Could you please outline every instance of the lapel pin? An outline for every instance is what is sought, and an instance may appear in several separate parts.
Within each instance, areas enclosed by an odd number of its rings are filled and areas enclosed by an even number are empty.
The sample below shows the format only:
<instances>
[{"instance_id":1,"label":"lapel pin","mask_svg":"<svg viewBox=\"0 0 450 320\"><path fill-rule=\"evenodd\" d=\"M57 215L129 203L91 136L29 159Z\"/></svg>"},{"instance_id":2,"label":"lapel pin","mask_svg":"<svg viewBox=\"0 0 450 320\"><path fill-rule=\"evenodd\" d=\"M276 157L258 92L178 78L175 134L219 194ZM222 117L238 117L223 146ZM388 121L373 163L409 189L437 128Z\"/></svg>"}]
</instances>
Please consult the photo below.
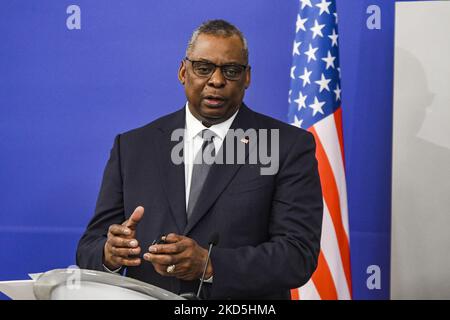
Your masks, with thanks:
<instances>
[{"instance_id":1,"label":"lapel pin","mask_svg":"<svg viewBox=\"0 0 450 320\"><path fill-rule=\"evenodd\" d=\"M239 140L245 144L246 144L250 141L249 140L245 138L241 138L243 139Z\"/></svg>"}]
</instances>

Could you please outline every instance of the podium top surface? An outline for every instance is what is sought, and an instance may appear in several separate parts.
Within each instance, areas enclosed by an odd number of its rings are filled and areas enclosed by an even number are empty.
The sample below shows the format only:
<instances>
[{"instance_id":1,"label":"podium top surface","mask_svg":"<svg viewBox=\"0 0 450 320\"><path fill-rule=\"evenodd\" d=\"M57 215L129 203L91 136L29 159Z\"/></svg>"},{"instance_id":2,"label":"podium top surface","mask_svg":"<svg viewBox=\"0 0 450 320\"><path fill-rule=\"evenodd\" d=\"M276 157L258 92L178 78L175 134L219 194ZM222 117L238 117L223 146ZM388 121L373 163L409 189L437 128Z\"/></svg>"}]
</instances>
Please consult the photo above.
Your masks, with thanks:
<instances>
[{"instance_id":1,"label":"podium top surface","mask_svg":"<svg viewBox=\"0 0 450 320\"><path fill-rule=\"evenodd\" d=\"M131 278L99 271L73 268L75 269L57 269L46 272L40 275L36 280L33 288L35 296L39 300L141 300L181 300L185 299L171 292L150 284Z\"/></svg>"}]
</instances>

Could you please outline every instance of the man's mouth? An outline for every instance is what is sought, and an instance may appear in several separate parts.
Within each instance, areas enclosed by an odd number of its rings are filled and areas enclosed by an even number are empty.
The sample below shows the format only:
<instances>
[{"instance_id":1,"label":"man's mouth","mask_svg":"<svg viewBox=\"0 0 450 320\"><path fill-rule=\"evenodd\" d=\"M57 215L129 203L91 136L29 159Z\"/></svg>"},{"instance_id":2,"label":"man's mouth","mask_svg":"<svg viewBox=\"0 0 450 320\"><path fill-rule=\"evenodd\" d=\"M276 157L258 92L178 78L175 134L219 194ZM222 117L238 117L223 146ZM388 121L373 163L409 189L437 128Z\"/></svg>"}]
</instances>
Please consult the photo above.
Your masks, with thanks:
<instances>
[{"instance_id":1,"label":"man's mouth","mask_svg":"<svg viewBox=\"0 0 450 320\"><path fill-rule=\"evenodd\" d=\"M222 106L225 102L225 98L221 96L215 95L208 95L204 97L203 100L206 105L210 107L218 107Z\"/></svg>"}]
</instances>

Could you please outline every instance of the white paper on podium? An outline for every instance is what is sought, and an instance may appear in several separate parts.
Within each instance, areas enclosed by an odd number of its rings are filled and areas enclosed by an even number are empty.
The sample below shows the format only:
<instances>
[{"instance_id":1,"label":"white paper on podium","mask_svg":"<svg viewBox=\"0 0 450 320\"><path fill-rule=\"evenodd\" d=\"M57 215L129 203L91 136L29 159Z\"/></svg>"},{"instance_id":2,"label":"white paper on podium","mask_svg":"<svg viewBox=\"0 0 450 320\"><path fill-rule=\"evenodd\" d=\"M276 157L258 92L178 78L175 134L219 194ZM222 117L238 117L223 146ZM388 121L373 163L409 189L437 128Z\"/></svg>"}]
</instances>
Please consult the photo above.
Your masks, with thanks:
<instances>
[{"instance_id":1,"label":"white paper on podium","mask_svg":"<svg viewBox=\"0 0 450 320\"><path fill-rule=\"evenodd\" d=\"M34 294L33 287L35 280L18 280L14 281L0 281L0 291L6 295L10 298L14 300L37 300Z\"/></svg>"},{"instance_id":2,"label":"white paper on podium","mask_svg":"<svg viewBox=\"0 0 450 320\"><path fill-rule=\"evenodd\" d=\"M42 272L40 273L29 273L28 275L31 279L36 280L37 280L38 277L43 274Z\"/></svg>"}]
</instances>

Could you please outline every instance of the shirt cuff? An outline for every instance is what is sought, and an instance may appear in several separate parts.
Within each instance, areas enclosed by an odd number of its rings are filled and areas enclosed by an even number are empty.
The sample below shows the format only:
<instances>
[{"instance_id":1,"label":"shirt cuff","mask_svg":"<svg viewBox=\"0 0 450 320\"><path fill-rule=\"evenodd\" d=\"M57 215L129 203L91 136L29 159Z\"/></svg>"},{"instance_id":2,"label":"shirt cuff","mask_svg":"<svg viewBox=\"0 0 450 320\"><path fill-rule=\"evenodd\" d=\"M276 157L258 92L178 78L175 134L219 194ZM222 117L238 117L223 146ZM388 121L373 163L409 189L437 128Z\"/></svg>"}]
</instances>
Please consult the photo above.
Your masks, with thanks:
<instances>
[{"instance_id":1,"label":"shirt cuff","mask_svg":"<svg viewBox=\"0 0 450 320\"><path fill-rule=\"evenodd\" d=\"M205 283L213 283L213 276L212 276L209 278L204 280Z\"/></svg>"}]
</instances>

